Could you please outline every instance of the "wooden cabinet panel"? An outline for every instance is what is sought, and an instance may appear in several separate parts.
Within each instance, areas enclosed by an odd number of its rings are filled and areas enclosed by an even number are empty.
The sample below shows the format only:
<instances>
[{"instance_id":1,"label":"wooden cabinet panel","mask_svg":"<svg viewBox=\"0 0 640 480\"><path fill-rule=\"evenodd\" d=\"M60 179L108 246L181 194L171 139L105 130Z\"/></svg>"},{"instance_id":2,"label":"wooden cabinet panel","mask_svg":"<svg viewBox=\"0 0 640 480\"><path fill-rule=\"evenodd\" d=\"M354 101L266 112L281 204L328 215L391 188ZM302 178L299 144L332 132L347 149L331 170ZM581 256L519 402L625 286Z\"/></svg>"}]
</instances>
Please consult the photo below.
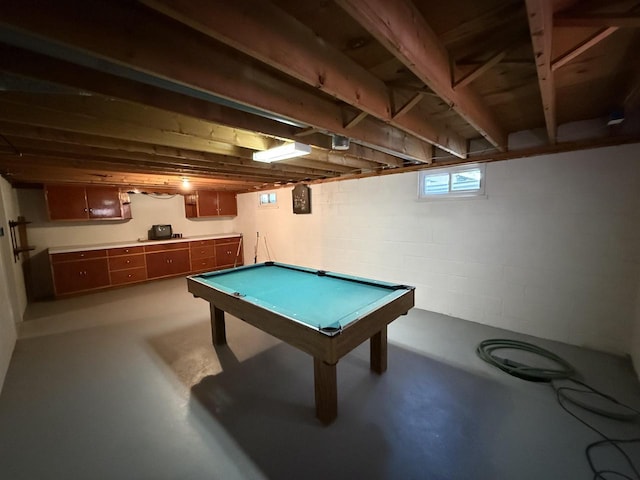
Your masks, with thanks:
<instances>
[{"instance_id":1,"label":"wooden cabinet panel","mask_svg":"<svg viewBox=\"0 0 640 480\"><path fill-rule=\"evenodd\" d=\"M130 247L112 248L107 250L108 256L111 257L125 255L144 253L144 247L140 246Z\"/></svg>"},{"instance_id":2,"label":"wooden cabinet panel","mask_svg":"<svg viewBox=\"0 0 640 480\"><path fill-rule=\"evenodd\" d=\"M50 220L81 220L104 219L131 218L130 210L127 211L127 217L123 216L122 195L118 187L88 186L45 185L45 197L48 208Z\"/></svg>"},{"instance_id":3,"label":"wooden cabinet panel","mask_svg":"<svg viewBox=\"0 0 640 480\"><path fill-rule=\"evenodd\" d=\"M90 259L106 257L106 250L101 249L99 250L92 250L63 253L55 254L51 255L51 259L52 263L57 263Z\"/></svg>"},{"instance_id":4,"label":"wooden cabinet panel","mask_svg":"<svg viewBox=\"0 0 640 480\"><path fill-rule=\"evenodd\" d=\"M223 216L237 216L237 203L236 194L233 192L218 192L218 215Z\"/></svg>"},{"instance_id":5,"label":"wooden cabinet panel","mask_svg":"<svg viewBox=\"0 0 640 480\"><path fill-rule=\"evenodd\" d=\"M50 255L56 295L59 296L113 286L121 285L159 278L211 271L218 269L243 265L242 250L238 254L240 237L226 237L215 239L182 241L106 249L90 250L54 254Z\"/></svg>"},{"instance_id":6,"label":"wooden cabinet panel","mask_svg":"<svg viewBox=\"0 0 640 480\"><path fill-rule=\"evenodd\" d=\"M200 217L215 216L219 215L218 210L218 193L211 191L198 191L197 194L198 216Z\"/></svg>"},{"instance_id":7,"label":"wooden cabinet panel","mask_svg":"<svg viewBox=\"0 0 640 480\"><path fill-rule=\"evenodd\" d=\"M236 266L243 264L242 255L242 251L238 252L239 241L234 243L219 244L214 247L215 251L216 267L219 268L224 268ZM237 254L238 256L236 261Z\"/></svg>"},{"instance_id":8,"label":"wooden cabinet panel","mask_svg":"<svg viewBox=\"0 0 640 480\"><path fill-rule=\"evenodd\" d=\"M216 269L216 264L215 257L208 257L204 258L196 259L191 258L191 271L194 273L207 271L211 271Z\"/></svg>"},{"instance_id":9,"label":"wooden cabinet panel","mask_svg":"<svg viewBox=\"0 0 640 480\"><path fill-rule=\"evenodd\" d=\"M190 248L200 247L205 246L212 246L216 243L214 239L209 239L207 240L190 241L189 244Z\"/></svg>"},{"instance_id":10,"label":"wooden cabinet panel","mask_svg":"<svg viewBox=\"0 0 640 480\"><path fill-rule=\"evenodd\" d=\"M55 290L56 295L61 295L99 288L109 286L110 282L107 259L105 258L56 263L52 265Z\"/></svg>"},{"instance_id":11,"label":"wooden cabinet panel","mask_svg":"<svg viewBox=\"0 0 640 480\"><path fill-rule=\"evenodd\" d=\"M89 218L95 219L116 218L122 218L122 210L120 196L120 192L118 188L108 187L86 187L86 195L88 208Z\"/></svg>"},{"instance_id":12,"label":"wooden cabinet panel","mask_svg":"<svg viewBox=\"0 0 640 480\"><path fill-rule=\"evenodd\" d=\"M146 254L147 274L147 278L156 278L189 273L190 269L190 263L189 250L185 249L181 250L167 251L162 252L150 253Z\"/></svg>"},{"instance_id":13,"label":"wooden cabinet panel","mask_svg":"<svg viewBox=\"0 0 640 480\"><path fill-rule=\"evenodd\" d=\"M89 219L85 188L78 186L66 186L48 185L45 189L45 197L48 208L50 220L84 220Z\"/></svg>"},{"instance_id":14,"label":"wooden cabinet panel","mask_svg":"<svg viewBox=\"0 0 640 480\"><path fill-rule=\"evenodd\" d=\"M165 251L174 250L188 249L188 242L177 242L173 243L166 243L151 245L146 245L143 250L148 253L153 252Z\"/></svg>"},{"instance_id":15,"label":"wooden cabinet panel","mask_svg":"<svg viewBox=\"0 0 640 480\"><path fill-rule=\"evenodd\" d=\"M143 267L134 268L125 270L120 270L111 272L111 285L119 285L143 281L147 280L147 274L146 269L143 265Z\"/></svg>"},{"instance_id":16,"label":"wooden cabinet panel","mask_svg":"<svg viewBox=\"0 0 640 480\"><path fill-rule=\"evenodd\" d=\"M184 196L185 206L185 214L187 218L204 217L229 216L237 216L237 201L235 192L201 190Z\"/></svg>"},{"instance_id":17,"label":"wooden cabinet panel","mask_svg":"<svg viewBox=\"0 0 640 480\"><path fill-rule=\"evenodd\" d=\"M213 245L209 246L205 246L201 247L191 248L191 256L192 260L196 260L208 257L214 257L214 249Z\"/></svg>"},{"instance_id":18,"label":"wooden cabinet panel","mask_svg":"<svg viewBox=\"0 0 640 480\"><path fill-rule=\"evenodd\" d=\"M127 269L145 266L145 256L142 254L137 254L135 255L127 255L123 256L111 257L108 259L109 267L110 271Z\"/></svg>"}]
</instances>

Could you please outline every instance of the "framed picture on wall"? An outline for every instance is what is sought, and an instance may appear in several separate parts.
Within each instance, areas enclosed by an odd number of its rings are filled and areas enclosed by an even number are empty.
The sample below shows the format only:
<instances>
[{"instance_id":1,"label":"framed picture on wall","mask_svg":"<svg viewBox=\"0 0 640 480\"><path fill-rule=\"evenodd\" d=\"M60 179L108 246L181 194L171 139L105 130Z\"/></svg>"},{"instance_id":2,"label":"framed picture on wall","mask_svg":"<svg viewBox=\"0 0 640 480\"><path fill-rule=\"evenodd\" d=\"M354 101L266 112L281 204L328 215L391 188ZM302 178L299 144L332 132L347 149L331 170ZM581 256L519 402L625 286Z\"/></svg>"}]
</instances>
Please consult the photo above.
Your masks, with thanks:
<instances>
[{"instance_id":1,"label":"framed picture on wall","mask_svg":"<svg viewBox=\"0 0 640 480\"><path fill-rule=\"evenodd\" d=\"M311 192L310 188L306 185L297 185L292 192L293 214L311 214Z\"/></svg>"}]
</instances>

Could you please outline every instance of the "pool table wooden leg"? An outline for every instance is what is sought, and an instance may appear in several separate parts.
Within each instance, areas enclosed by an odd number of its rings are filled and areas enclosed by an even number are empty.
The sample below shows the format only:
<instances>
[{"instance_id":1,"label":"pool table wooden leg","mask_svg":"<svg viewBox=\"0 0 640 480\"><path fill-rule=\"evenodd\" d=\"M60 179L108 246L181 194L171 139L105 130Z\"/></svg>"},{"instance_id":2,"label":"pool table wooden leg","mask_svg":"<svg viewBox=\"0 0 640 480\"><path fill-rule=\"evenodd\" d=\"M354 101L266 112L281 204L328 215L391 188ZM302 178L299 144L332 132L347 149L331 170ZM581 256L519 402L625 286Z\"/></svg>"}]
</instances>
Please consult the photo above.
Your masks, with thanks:
<instances>
[{"instance_id":1,"label":"pool table wooden leg","mask_svg":"<svg viewBox=\"0 0 640 480\"><path fill-rule=\"evenodd\" d=\"M212 343L215 345L223 345L227 344L226 339L225 315L224 311L217 308L212 304L210 304L211 321Z\"/></svg>"},{"instance_id":2,"label":"pool table wooden leg","mask_svg":"<svg viewBox=\"0 0 640 480\"><path fill-rule=\"evenodd\" d=\"M334 421L337 416L337 389L336 364L328 364L319 359L314 357L314 372L315 392L316 416L323 424L327 425Z\"/></svg>"},{"instance_id":3,"label":"pool table wooden leg","mask_svg":"<svg viewBox=\"0 0 640 480\"><path fill-rule=\"evenodd\" d=\"M382 330L373 335L370 340L370 369L381 375L383 373L387 370L387 325Z\"/></svg>"}]
</instances>

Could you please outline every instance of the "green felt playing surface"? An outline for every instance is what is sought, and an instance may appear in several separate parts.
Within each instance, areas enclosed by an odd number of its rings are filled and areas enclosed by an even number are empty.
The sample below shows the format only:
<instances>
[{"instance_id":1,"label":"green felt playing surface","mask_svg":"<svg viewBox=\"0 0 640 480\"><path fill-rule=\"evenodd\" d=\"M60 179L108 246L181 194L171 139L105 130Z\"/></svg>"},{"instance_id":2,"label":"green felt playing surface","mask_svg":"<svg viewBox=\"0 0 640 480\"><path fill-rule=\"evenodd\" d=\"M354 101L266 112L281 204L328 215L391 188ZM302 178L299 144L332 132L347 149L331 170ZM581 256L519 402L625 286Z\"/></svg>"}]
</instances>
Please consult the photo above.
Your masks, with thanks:
<instances>
[{"instance_id":1,"label":"green felt playing surface","mask_svg":"<svg viewBox=\"0 0 640 480\"><path fill-rule=\"evenodd\" d=\"M194 278L212 287L230 294L237 294L247 301L318 329L344 327L361 316L374 310L404 293L406 289L395 289L392 284L331 273L325 276L318 275L314 270L274 263L273 265L260 264L198 276Z\"/></svg>"}]
</instances>

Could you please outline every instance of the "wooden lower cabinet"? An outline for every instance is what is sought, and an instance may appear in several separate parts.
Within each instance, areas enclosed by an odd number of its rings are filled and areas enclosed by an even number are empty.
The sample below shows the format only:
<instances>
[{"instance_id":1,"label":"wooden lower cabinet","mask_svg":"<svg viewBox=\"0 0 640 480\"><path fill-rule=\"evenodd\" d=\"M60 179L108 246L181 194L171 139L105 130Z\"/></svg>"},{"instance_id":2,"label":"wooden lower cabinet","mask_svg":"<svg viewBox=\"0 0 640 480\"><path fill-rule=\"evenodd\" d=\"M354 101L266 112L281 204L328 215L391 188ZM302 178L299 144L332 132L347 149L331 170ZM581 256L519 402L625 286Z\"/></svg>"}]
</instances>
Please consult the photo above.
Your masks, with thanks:
<instances>
[{"instance_id":1,"label":"wooden lower cabinet","mask_svg":"<svg viewBox=\"0 0 640 480\"><path fill-rule=\"evenodd\" d=\"M55 296L62 296L105 288L142 282L153 279L197 273L243 265L242 252L238 253L240 237L226 237L226 238L154 244L150 245L50 254Z\"/></svg>"},{"instance_id":2,"label":"wooden lower cabinet","mask_svg":"<svg viewBox=\"0 0 640 480\"><path fill-rule=\"evenodd\" d=\"M100 258L83 258L81 252L77 252L80 253L74 257L67 254L61 254L61 257L52 259L52 272L56 297L57 296L92 290L109 286L110 282L108 263L105 252L104 257Z\"/></svg>"},{"instance_id":3,"label":"wooden lower cabinet","mask_svg":"<svg viewBox=\"0 0 640 480\"><path fill-rule=\"evenodd\" d=\"M190 272L190 263L189 248L183 248L151 253L146 253L147 275L149 279L165 277L182 274L186 274Z\"/></svg>"},{"instance_id":4,"label":"wooden lower cabinet","mask_svg":"<svg viewBox=\"0 0 640 480\"><path fill-rule=\"evenodd\" d=\"M139 282L147 280L146 263L144 248L143 246L136 247L114 248L108 250L109 259L109 268L111 280L111 285L115 286L120 285Z\"/></svg>"},{"instance_id":5,"label":"wooden lower cabinet","mask_svg":"<svg viewBox=\"0 0 640 480\"><path fill-rule=\"evenodd\" d=\"M226 238L214 240L215 244L214 244L216 264L216 268L220 269L223 268L228 268L241 265L243 264L242 251L239 247L240 243L240 238L235 238Z\"/></svg>"}]
</instances>

